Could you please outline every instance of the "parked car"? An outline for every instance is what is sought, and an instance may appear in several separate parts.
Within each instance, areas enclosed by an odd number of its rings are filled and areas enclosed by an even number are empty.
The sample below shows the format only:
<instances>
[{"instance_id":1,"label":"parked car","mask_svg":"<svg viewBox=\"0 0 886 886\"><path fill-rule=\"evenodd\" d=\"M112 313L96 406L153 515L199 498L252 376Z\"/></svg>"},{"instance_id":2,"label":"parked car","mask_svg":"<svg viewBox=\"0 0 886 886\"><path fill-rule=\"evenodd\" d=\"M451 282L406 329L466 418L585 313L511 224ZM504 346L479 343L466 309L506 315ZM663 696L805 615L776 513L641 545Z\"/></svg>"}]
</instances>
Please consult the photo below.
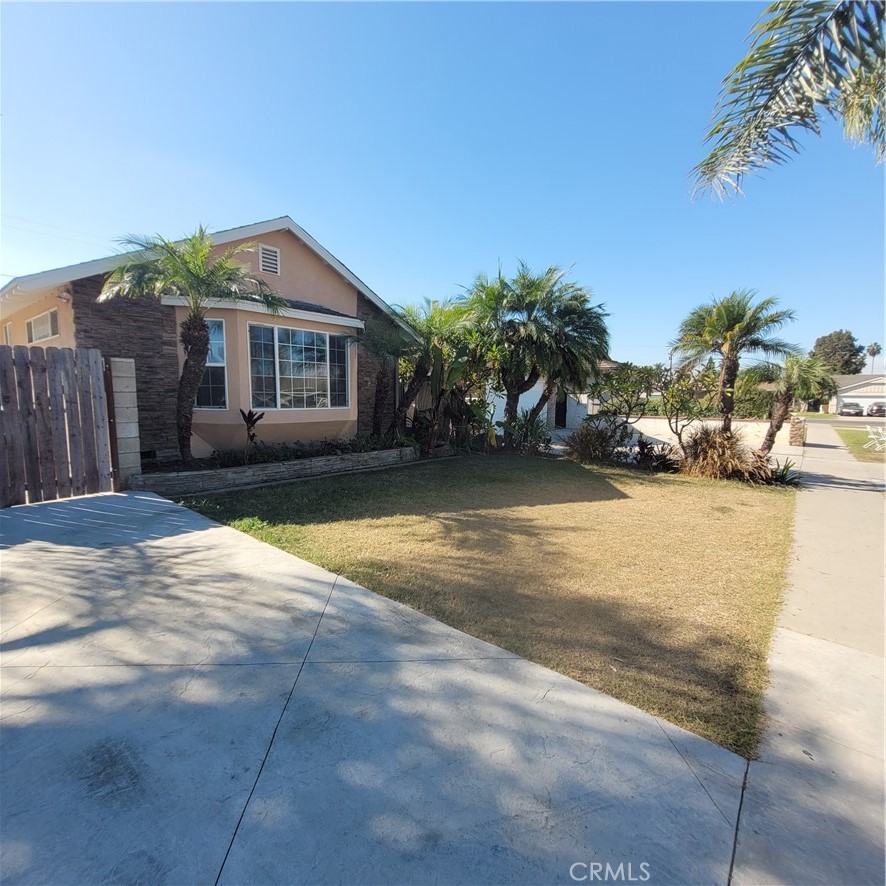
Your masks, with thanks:
<instances>
[{"instance_id":1,"label":"parked car","mask_svg":"<svg viewBox=\"0 0 886 886\"><path fill-rule=\"evenodd\" d=\"M881 417L886 416L886 402L882 401L878 401L871 404L868 408L867 416L879 416Z\"/></svg>"},{"instance_id":2,"label":"parked car","mask_svg":"<svg viewBox=\"0 0 886 886\"><path fill-rule=\"evenodd\" d=\"M837 413L841 416L864 416L864 410L860 404L856 402L844 402Z\"/></svg>"}]
</instances>

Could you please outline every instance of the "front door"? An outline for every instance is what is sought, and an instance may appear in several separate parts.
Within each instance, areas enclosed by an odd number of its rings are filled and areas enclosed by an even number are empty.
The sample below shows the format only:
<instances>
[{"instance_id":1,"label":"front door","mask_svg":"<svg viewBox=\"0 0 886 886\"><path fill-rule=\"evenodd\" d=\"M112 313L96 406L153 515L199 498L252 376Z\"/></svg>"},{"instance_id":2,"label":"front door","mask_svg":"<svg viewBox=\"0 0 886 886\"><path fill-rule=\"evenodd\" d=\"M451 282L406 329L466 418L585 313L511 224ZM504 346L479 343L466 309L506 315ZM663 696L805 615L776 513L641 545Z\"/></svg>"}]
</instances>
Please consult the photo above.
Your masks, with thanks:
<instances>
[{"instance_id":1,"label":"front door","mask_svg":"<svg viewBox=\"0 0 886 886\"><path fill-rule=\"evenodd\" d=\"M565 394L557 398L555 412L555 428L566 428L567 414L567 400Z\"/></svg>"}]
</instances>

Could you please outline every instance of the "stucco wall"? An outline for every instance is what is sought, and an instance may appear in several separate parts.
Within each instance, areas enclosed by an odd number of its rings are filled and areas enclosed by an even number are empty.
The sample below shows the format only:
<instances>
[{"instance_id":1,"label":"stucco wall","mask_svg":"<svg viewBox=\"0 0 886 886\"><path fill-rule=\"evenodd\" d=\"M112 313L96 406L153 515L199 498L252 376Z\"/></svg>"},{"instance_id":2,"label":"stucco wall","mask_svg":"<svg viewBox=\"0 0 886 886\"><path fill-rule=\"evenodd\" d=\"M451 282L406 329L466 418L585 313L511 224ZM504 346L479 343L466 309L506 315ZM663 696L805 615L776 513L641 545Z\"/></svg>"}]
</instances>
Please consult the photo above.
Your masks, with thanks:
<instances>
[{"instance_id":1,"label":"stucco wall","mask_svg":"<svg viewBox=\"0 0 886 886\"><path fill-rule=\"evenodd\" d=\"M67 287L57 287L28 307L11 313L0 308L0 324L5 328L7 323L11 324L11 345L29 345L43 347L60 347L71 348L75 347L73 310L71 301L60 300L58 296ZM57 310L58 328L58 335L37 342L29 343L27 337L26 322L52 309ZM5 338L0 337L0 343L5 344Z\"/></svg>"}]
</instances>

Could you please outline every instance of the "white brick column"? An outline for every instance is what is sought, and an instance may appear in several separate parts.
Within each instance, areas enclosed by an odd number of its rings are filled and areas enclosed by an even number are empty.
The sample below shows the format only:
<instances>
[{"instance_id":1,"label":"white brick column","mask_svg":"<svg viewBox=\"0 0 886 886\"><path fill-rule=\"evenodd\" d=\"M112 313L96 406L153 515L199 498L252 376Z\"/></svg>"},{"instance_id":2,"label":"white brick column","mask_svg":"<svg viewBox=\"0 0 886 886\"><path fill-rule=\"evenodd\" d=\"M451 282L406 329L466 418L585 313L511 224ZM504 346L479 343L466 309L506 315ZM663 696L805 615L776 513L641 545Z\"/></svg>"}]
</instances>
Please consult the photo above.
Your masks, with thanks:
<instances>
[{"instance_id":1,"label":"white brick column","mask_svg":"<svg viewBox=\"0 0 886 886\"><path fill-rule=\"evenodd\" d=\"M130 478L141 474L140 444L135 370L135 360L128 358L109 358L113 389L113 405L116 429L120 484L121 490L130 486Z\"/></svg>"}]
</instances>

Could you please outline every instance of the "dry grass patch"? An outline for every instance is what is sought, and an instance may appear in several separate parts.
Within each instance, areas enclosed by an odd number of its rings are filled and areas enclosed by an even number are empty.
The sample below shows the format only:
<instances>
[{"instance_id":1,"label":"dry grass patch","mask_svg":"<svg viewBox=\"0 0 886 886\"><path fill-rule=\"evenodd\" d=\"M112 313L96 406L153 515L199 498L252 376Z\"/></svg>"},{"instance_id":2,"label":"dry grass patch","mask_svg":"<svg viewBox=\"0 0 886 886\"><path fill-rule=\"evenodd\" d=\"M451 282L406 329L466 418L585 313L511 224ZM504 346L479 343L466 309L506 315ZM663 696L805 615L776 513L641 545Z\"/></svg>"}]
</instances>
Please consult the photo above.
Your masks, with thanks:
<instances>
[{"instance_id":1,"label":"dry grass patch","mask_svg":"<svg viewBox=\"0 0 886 886\"><path fill-rule=\"evenodd\" d=\"M402 470L326 479L234 493L188 504L195 509L450 624L685 727L748 756L754 752L761 727L768 647L784 584L795 496L790 490L750 488L736 483L582 467L569 461L497 456L445 460Z\"/></svg>"}]
</instances>

